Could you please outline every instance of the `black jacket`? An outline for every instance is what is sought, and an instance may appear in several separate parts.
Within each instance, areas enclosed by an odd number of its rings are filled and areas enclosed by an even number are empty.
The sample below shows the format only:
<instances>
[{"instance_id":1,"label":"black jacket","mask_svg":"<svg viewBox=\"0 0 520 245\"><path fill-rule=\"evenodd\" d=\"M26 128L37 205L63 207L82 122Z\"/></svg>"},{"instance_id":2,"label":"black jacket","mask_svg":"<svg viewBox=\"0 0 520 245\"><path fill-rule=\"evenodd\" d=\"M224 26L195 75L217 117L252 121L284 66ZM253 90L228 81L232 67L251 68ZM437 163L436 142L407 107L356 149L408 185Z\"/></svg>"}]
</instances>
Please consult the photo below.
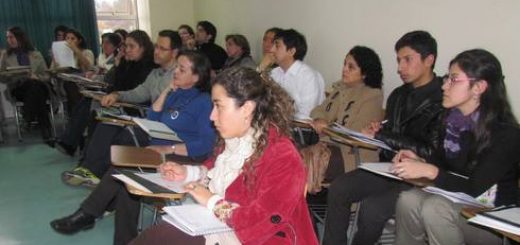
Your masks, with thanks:
<instances>
[{"instance_id":1,"label":"black jacket","mask_svg":"<svg viewBox=\"0 0 520 245\"><path fill-rule=\"evenodd\" d=\"M434 181L435 186L448 191L457 192L463 192L476 198L497 183L497 190L495 202L495 206L513 204L517 202L518 185L518 165L520 162L520 154L517 153L520 148L520 129L515 125L511 125L500 123L496 123L491 127L490 142L490 146L477 154L475 138L471 132L465 132L461 134L460 143L461 149L456 157L452 159L446 159L443 145L443 141L439 142L439 150L432 161L439 169L439 173L437 177ZM445 130L443 130L440 138L444 138ZM461 177L460 175L466 176L467 178Z\"/></svg>"},{"instance_id":2,"label":"black jacket","mask_svg":"<svg viewBox=\"0 0 520 245\"><path fill-rule=\"evenodd\" d=\"M442 117L441 115L444 110L442 106L442 80L439 76L435 78L427 84L418 88L414 88L409 84L405 84L395 89L388 98L385 116L387 122L379 132L375 136L375 138L383 141L395 150L408 149L413 151L423 158L430 159L440 140L439 135L439 129L442 125ZM383 150L380 155L380 161L389 161L393 158L394 153L389 151Z\"/></svg>"}]
</instances>

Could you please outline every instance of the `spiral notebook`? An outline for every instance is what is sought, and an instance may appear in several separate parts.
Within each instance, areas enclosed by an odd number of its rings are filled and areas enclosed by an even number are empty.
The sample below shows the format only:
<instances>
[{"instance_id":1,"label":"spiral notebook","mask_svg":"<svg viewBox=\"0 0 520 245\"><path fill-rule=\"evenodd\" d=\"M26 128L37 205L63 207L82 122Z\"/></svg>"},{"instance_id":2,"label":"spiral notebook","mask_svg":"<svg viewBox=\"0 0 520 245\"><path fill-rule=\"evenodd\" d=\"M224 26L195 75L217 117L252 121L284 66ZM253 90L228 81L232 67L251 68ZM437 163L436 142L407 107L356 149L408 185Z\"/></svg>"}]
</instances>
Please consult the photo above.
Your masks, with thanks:
<instances>
[{"instance_id":1,"label":"spiral notebook","mask_svg":"<svg viewBox=\"0 0 520 245\"><path fill-rule=\"evenodd\" d=\"M164 207L163 210L167 213L161 218L187 234L194 236L206 235L210 234L233 231L233 229L228 226L217 218L210 210L203 206L198 204L187 204L185 205Z\"/></svg>"}]
</instances>

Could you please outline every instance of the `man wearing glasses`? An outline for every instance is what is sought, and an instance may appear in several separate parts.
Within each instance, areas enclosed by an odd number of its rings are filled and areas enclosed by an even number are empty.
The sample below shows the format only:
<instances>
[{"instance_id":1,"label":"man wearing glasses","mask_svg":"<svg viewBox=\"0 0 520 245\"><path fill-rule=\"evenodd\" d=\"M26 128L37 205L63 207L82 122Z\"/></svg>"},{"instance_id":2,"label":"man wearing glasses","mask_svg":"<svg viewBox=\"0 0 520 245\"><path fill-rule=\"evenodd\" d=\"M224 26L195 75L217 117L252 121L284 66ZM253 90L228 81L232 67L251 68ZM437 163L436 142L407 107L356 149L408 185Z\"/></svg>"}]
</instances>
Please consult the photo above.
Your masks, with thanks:
<instances>
[{"instance_id":1,"label":"man wearing glasses","mask_svg":"<svg viewBox=\"0 0 520 245\"><path fill-rule=\"evenodd\" d=\"M165 88L169 85L173 78L176 62L176 57L182 45L180 37L176 31L168 30L160 31L154 51L154 62L161 67L152 70L149 74L144 82L132 90L124 91L115 91L103 97L101 101L101 105L106 107L114 105L118 101L133 103L150 103L154 102ZM99 179L109 166L105 166L103 162L93 164L82 164L71 171L66 171L62 173L62 177L63 181L70 185L79 185L89 187L93 187L99 183ZM104 147L109 148L106 144L110 144L121 128L108 125L98 125L96 128L96 133L89 142L99 142L96 147L100 149Z\"/></svg>"}]
</instances>

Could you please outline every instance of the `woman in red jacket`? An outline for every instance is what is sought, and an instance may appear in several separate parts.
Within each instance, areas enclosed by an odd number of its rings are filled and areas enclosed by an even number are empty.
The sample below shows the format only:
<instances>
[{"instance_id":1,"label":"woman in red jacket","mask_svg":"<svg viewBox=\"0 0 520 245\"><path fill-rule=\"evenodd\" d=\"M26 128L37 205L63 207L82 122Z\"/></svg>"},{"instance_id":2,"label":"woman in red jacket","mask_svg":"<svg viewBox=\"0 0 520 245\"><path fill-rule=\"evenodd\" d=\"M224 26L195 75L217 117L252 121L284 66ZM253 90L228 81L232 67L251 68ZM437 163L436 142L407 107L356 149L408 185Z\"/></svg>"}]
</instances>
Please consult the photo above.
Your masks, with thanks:
<instances>
[{"instance_id":1,"label":"woman in red jacket","mask_svg":"<svg viewBox=\"0 0 520 245\"><path fill-rule=\"evenodd\" d=\"M192 237L179 231L173 226L163 222L147 230L134 240L131 244L292 244L318 244L311 222L304 196L306 173L300 156L290 138L290 123L294 110L290 98L285 91L274 82L263 78L252 69L235 67L222 72L216 79L212 89L213 110L210 117L221 137L216 157L208 161L204 167L181 165L169 161L159 168L165 179L172 180L184 180L188 191L198 203L213 211L216 216L233 228L234 232L216 234L197 237Z\"/></svg>"}]
</instances>

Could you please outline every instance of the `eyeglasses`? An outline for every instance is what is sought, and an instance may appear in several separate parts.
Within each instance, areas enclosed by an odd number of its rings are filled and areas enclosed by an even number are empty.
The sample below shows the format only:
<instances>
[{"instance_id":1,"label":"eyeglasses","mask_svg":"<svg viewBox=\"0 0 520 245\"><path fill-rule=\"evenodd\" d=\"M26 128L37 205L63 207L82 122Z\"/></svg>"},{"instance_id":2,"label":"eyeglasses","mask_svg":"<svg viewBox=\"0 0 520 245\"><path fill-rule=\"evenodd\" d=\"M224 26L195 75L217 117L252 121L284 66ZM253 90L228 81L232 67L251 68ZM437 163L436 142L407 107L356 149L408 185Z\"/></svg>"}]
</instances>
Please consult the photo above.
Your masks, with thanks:
<instances>
[{"instance_id":1,"label":"eyeglasses","mask_svg":"<svg viewBox=\"0 0 520 245\"><path fill-rule=\"evenodd\" d=\"M454 86L452 85L463 81L465 81L474 82L478 80L474 78L468 78L466 79L460 78L456 76L448 74L446 74L442 77L443 81L443 84L445 84L449 87Z\"/></svg>"},{"instance_id":2,"label":"eyeglasses","mask_svg":"<svg viewBox=\"0 0 520 245\"><path fill-rule=\"evenodd\" d=\"M168 52L166 51L171 51L172 49L161 47L157 45L154 46L155 49L159 49L161 51Z\"/></svg>"}]
</instances>

